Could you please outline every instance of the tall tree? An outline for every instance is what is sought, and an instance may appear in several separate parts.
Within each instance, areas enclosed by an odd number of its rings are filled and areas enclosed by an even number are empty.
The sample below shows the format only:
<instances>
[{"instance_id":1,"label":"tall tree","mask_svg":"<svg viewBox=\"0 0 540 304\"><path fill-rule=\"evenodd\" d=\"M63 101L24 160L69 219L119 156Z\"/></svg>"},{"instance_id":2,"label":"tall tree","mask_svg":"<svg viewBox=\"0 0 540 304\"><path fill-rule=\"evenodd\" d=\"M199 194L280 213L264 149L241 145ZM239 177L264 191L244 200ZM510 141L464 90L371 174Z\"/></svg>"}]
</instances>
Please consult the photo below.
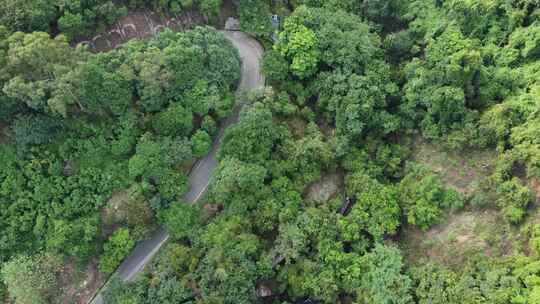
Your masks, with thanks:
<instances>
[{"instance_id":1,"label":"tall tree","mask_svg":"<svg viewBox=\"0 0 540 304\"><path fill-rule=\"evenodd\" d=\"M10 296L15 304L44 304L49 303L58 292L58 278L60 267L60 258L50 254L41 253L31 256L18 256L3 264L1 270L2 278L7 287Z\"/></svg>"},{"instance_id":2,"label":"tall tree","mask_svg":"<svg viewBox=\"0 0 540 304\"><path fill-rule=\"evenodd\" d=\"M9 45L4 73L9 74L9 79L4 86L3 90L8 97L15 99L32 109L58 115L67 116L69 106L78 104L82 108L78 99L73 91L65 91L59 79L66 75L89 55L81 48L74 49L70 47L65 37L61 35L53 39L45 32L34 32L28 35L18 31L8 39Z\"/></svg>"}]
</instances>

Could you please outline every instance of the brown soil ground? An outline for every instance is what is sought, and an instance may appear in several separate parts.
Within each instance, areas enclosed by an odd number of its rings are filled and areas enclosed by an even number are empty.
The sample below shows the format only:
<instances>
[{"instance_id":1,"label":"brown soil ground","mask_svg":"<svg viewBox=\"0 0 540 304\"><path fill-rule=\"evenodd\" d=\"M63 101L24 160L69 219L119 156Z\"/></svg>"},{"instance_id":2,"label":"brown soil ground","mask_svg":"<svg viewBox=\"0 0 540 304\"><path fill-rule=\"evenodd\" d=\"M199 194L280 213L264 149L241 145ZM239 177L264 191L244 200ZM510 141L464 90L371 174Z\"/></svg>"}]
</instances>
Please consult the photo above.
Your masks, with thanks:
<instances>
[{"instance_id":1,"label":"brown soil ground","mask_svg":"<svg viewBox=\"0 0 540 304\"><path fill-rule=\"evenodd\" d=\"M407 260L414 265L426 260L436 261L448 265L457 267L473 254L483 254L489 256L507 256L520 252L527 254L528 250L528 236L522 229L540 223L540 179L521 177L522 182L529 187L533 193L535 201L532 205L524 222L518 226L507 225L498 210L470 210L448 215L444 222L426 231L422 231L414 227L405 227L401 233L401 243ZM496 157L496 151L477 151L462 153L448 152L433 144L418 139L414 142L413 155L413 160L425 165L440 175L446 185L455 189L466 197L470 197L487 178L492 174Z\"/></svg>"},{"instance_id":2,"label":"brown soil ground","mask_svg":"<svg viewBox=\"0 0 540 304\"><path fill-rule=\"evenodd\" d=\"M1 122L0 124L0 144L5 142L7 137L5 131L6 133L6 130L7 126L2 124Z\"/></svg>"},{"instance_id":3,"label":"brown soil ground","mask_svg":"<svg viewBox=\"0 0 540 304\"><path fill-rule=\"evenodd\" d=\"M317 125L318 125L320 130L326 138L330 138L334 136L335 134L335 128L331 125L327 123L324 119L320 119L317 121Z\"/></svg>"},{"instance_id":4,"label":"brown soil ground","mask_svg":"<svg viewBox=\"0 0 540 304\"><path fill-rule=\"evenodd\" d=\"M535 204L538 205L540 204L540 180L536 178L530 178L528 179L527 180L527 185L529 188L533 193L535 201Z\"/></svg>"},{"instance_id":5,"label":"brown soil ground","mask_svg":"<svg viewBox=\"0 0 540 304\"><path fill-rule=\"evenodd\" d=\"M180 31L188 29L198 25L207 24L207 18L195 11L189 11L183 14L174 16L161 14L147 10L135 10L129 12L128 15L120 19L112 26L102 33L90 38L81 40L76 42L77 45L87 45L91 51L98 52L107 51L118 47L124 43L132 39L144 39L155 35L162 30L166 28L170 28L176 31Z\"/></svg>"},{"instance_id":6,"label":"brown soil ground","mask_svg":"<svg viewBox=\"0 0 540 304\"><path fill-rule=\"evenodd\" d=\"M440 175L443 180L448 186L453 188L457 191L466 196L470 195L476 190L480 183L486 179L492 172L496 153L493 151L486 151L454 152L449 152L444 150L438 145L426 142L420 139L416 139L413 147L413 160L427 166L432 170Z\"/></svg>"},{"instance_id":7,"label":"brown soil ground","mask_svg":"<svg viewBox=\"0 0 540 304\"><path fill-rule=\"evenodd\" d=\"M93 260L87 265L86 269L78 270L74 263L70 262L64 265L61 275L62 296L61 303L66 304L85 304L89 302L97 289L101 286L104 279L97 269L97 260Z\"/></svg>"},{"instance_id":8,"label":"brown soil ground","mask_svg":"<svg viewBox=\"0 0 540 304\"><path fill-rule=\"evenodd\" d=\"M106 238L114 232L121 225L117 224L125 218L125 214L122 214L119 209L130 200L130 194L131 188L115 191L101 210L101 219L103 224L102 231L102 237Z\"/></svg>"},{"instance_id":9,"label":"brown soil ground","mask_svg":"<svg viewBox=\"0 0 540 304\"><path fill-rule=\"evenodd\" d=\"M473 254L477 253L492 256L503 256L511 254L514 248L512 237L515 233L512 228L505 224L498 211L494 210L468 210L453 214L449 214L444 222L426 231L411 226L405 227L401 233L401 243L407 260L412 264L418 264L425 260L436 261L451 266L458 266ZM482 183L492 174L496 155L495 151L472 151L459 153L445 151L442 147L424 141L420 139L416 139L413 146L412 157L413 161L423 164L438 174L446 185L456 190L466 198L474 194Z\"/></svg>"},{"instance_id":10,"label":"brown soil ground","mask_svg":"<svg viewBox=\"0 0 540 304\"><path fill-rule=\"evenodd\" d=\"M274 122L277 123L282 123L286 125L288 129L292 132L293 136L297 139L303 138L306 130L307 124L303 119L297 117L293 118L281 119L283 118L274 117Z\"/></svg>"},{"instance_id":11,"label":"brown soil ground","mask_svg":"<svg viewBox=\"0 0 540 304\"><path fill-rule=\"evenodd\" d=\"M449 266L459 266L474 254L483 254L489 256L506 256L512 254L514 247L511 228L500 224L504 222L497 211L489 210L482 211L467 211L450 215L445 222L426 231L422 231L415 227L406 227L402 232L403 238L401 242L406 259L411 265L416 265L426 260L439 262Z\"/></svg>"},{"instance_id":12,"label":"brown soil ground","mask_svg":"<svg viewBox=\"0 0 540 304\"><path fill-rule=\"evenodd\" d=\"M314 201L318 203L324 203L332 199L337 197L343 191L344 185L344 176L343 172L331 172L323 175L319 181L315 182L308 186L304 192L304 197L309 200Z\"/></svg>"},{"instance_id":13,"label":"brown soil ground","mask_svg":"<svg viewBox=\"0 0 540 304\"><path fill-rule=\"evenodd\" d=\"M225 25L226 20L230 17L237 17L236 14L236 9L233 0L224 0L220 10L219 19L219 25L222 29Z\"/></svg>"}]
</instances>

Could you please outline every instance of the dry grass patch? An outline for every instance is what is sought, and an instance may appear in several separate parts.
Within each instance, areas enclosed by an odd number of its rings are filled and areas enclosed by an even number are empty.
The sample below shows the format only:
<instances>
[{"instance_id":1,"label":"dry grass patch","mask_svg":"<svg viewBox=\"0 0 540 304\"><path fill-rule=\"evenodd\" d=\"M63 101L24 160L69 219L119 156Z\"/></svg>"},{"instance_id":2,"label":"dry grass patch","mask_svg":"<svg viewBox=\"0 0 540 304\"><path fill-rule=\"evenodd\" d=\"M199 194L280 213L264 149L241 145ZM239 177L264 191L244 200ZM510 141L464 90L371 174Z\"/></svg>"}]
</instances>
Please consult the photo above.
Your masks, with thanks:
<instances>
[{"instance_id":1,"label":"dry grass patch","mask_svg":"<svg viewBox=\"0 0 540 304\"><path fill-rule=\"evenodd\" d=\"M413 160L426 166L438 174L442 179L446 185L453 188L464 196L469 196L477 190L480 183L486 179L493 171L494 163L496 156L496 151L480 151L452 152L444 150L440 145L429 143L421 139L416 139L413 145Z\"/></svg>"},{"instance_id":2,"label":"dry grass patch","mask_svg":"<svg viewBox=\"0 0 540 304\"><path fill-rule=\"evenodd\" d=\"M465 262L471 255L482 254L489 256L503 256L512 255L514 246L512 236L513 234L512 227L506 225L498 212L493 210L485 210L483 211L465 211L455 214L449 215L444 223L437 225L426 231L422 231L415 227L406 227L402 232L401 243L407 260L412 264L418 264L426 260L442 263L449 266L458 266Z\"/></svg>"}]
</instances>

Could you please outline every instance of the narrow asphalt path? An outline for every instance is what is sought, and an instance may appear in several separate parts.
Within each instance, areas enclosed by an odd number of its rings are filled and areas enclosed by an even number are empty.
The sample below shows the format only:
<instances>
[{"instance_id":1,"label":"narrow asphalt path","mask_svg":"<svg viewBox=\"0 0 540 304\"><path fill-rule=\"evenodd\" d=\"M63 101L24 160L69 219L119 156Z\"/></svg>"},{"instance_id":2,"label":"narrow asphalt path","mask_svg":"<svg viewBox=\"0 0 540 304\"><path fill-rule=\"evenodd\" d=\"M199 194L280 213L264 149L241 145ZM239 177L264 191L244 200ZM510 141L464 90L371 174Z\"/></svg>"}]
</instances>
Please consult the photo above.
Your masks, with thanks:
<instances>
[{"instance_id":1,"label":"narrow asphalt path","mask_svg":"<svg viewBox=\"0 0 540 304\"><path fill-rule=\"evenodd\" d=\"M233 32L225 31L223 32L238 50L242 61L241 80L237 92L237 97L240 97L242 92L254 89L261 88L264 84L264 77L262 76L260 63L263 53L263 49L257 41L242 32ZM237 98L233 113L231 116L222 123L218 134L208 155L198 161L191 172L189 178L190 189L183 197L185 202L189 204L194 204L203 195L209 184L212 172L217 165L216 154L219 147L226 128L236 122L243 102ZM159 250L169 237L168 233L162 228L161 228L148 239L138 244L132 252L122 263L118 269L116 275L124 281L132 281L137 275ZM104 303L100 293L94 299L91 303L100 304Z\"/></svg>"}]
</instances>

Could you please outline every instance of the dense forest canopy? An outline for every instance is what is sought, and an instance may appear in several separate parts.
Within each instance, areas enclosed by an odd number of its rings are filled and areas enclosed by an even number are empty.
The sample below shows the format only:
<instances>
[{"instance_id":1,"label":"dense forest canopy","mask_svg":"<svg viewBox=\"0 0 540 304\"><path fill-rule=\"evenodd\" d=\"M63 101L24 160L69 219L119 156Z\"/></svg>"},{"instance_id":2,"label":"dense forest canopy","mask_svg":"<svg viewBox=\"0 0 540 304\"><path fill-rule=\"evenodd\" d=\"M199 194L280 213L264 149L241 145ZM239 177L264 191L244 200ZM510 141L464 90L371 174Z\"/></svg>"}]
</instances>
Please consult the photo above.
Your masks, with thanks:
<instances>
[{"instance_id":1,"label":"dense forest canopy","mask_svg":"<svg viewBox=\"0 0 540 304\"><path fill-rule=\"evenodd\" d=\"M151 9L157 12L165 12L176 14L191 10L197 10L209 17L216 16L223 0L129 0L125 1L97 0L70 0L64 1L42 0L1 0L0 5L1 9L0 14L0 23L13 31L22 31L26 32L37 31L49 31L60 32L64 35L73 38L87 35L96 31L102 30L116 22L118 18L127 15L129 9Z\"/></svg>"},{"instance_id":2,"label":"dense forest canopy","mask_svg":"<svg viewBox=\"0 0 540 304\"><path fill-rule=\"evenodd\" d=\"M97 260L99 272L108 277L137 243L161 225L171 234L169 242L136 281L125 283L113 277L103 293L106 303L371 303L384 304L487 303L540 304L540 134L540 4L535 0L317 0L267 1L263 0L96 1L68 2L0 0L0 71L0 279L0 297L15 303L61 303L62 270L67 263L87 264ZM182 32L164 30L152 39L131 41L114 50L95 54L69 43L78 37L102 30L133 9L144 8L171 15L193 10L201 12L219 27L220 16L232 6L243 31L258 39L266 48L261 64L267 85L262 89L238 94L244 103L237 123L227 127L217 154L218 164L204 196L194 205L183 204L181 197L187 190L187 175L194 160L207 154L223 120L231 115L236 98L233 92L240 79L240 55L223 34L208 26ZM459 155L458 165L466 169L476 152L491 155L482 171L466 172L466 179L450 173L452 155ZM435 237L454 227L464 213L479 223L469 235L454 230L440 243L444 254L436 255ZM433 245L425 253L411 242L416 236ZM424 146L435 147L426 161L418 151ZM270 15L280 15L279 28L272 25ZM433 166L440 155L444 162ZM477 244L459 247L471 240Z\"/></svg>"},{"instance_id":3,"label":"dense forest canopy","mask_svg":"<svg viewBox=\"0 0 540 304\"><path fill-rule=\"evenodd\" d=\"M3 73L2 118L8 125L9 140L0 148L2 163L0 200L4 206L2 210L0 260L5 261L18 254L30 255L44 250L83 263L100 252L107 226L123 225L130 229L115 233L109 241L113 243L123 239L131 240L116 249L125 252L119 256L112 245L104 247L104 274L113 271L129 249L122 246L142 238L154 229L156 217L173 202L177 201L187 189L186 171L180 169L208 152L218 123L231 113L234 100L231 91L239 80L240 61L237 51L223 35L210 28L200 27L184 33L165 31L150 41L132 41L120 49L106 53L92 54L83 48L71 48L64 36L52 37L44 32L6 34L3 46ZM99 215L113 191L132 186L132 200L120 217L109 219ZM9 278L9 266L5 270Z\"/></svg>"}]
</instances>

